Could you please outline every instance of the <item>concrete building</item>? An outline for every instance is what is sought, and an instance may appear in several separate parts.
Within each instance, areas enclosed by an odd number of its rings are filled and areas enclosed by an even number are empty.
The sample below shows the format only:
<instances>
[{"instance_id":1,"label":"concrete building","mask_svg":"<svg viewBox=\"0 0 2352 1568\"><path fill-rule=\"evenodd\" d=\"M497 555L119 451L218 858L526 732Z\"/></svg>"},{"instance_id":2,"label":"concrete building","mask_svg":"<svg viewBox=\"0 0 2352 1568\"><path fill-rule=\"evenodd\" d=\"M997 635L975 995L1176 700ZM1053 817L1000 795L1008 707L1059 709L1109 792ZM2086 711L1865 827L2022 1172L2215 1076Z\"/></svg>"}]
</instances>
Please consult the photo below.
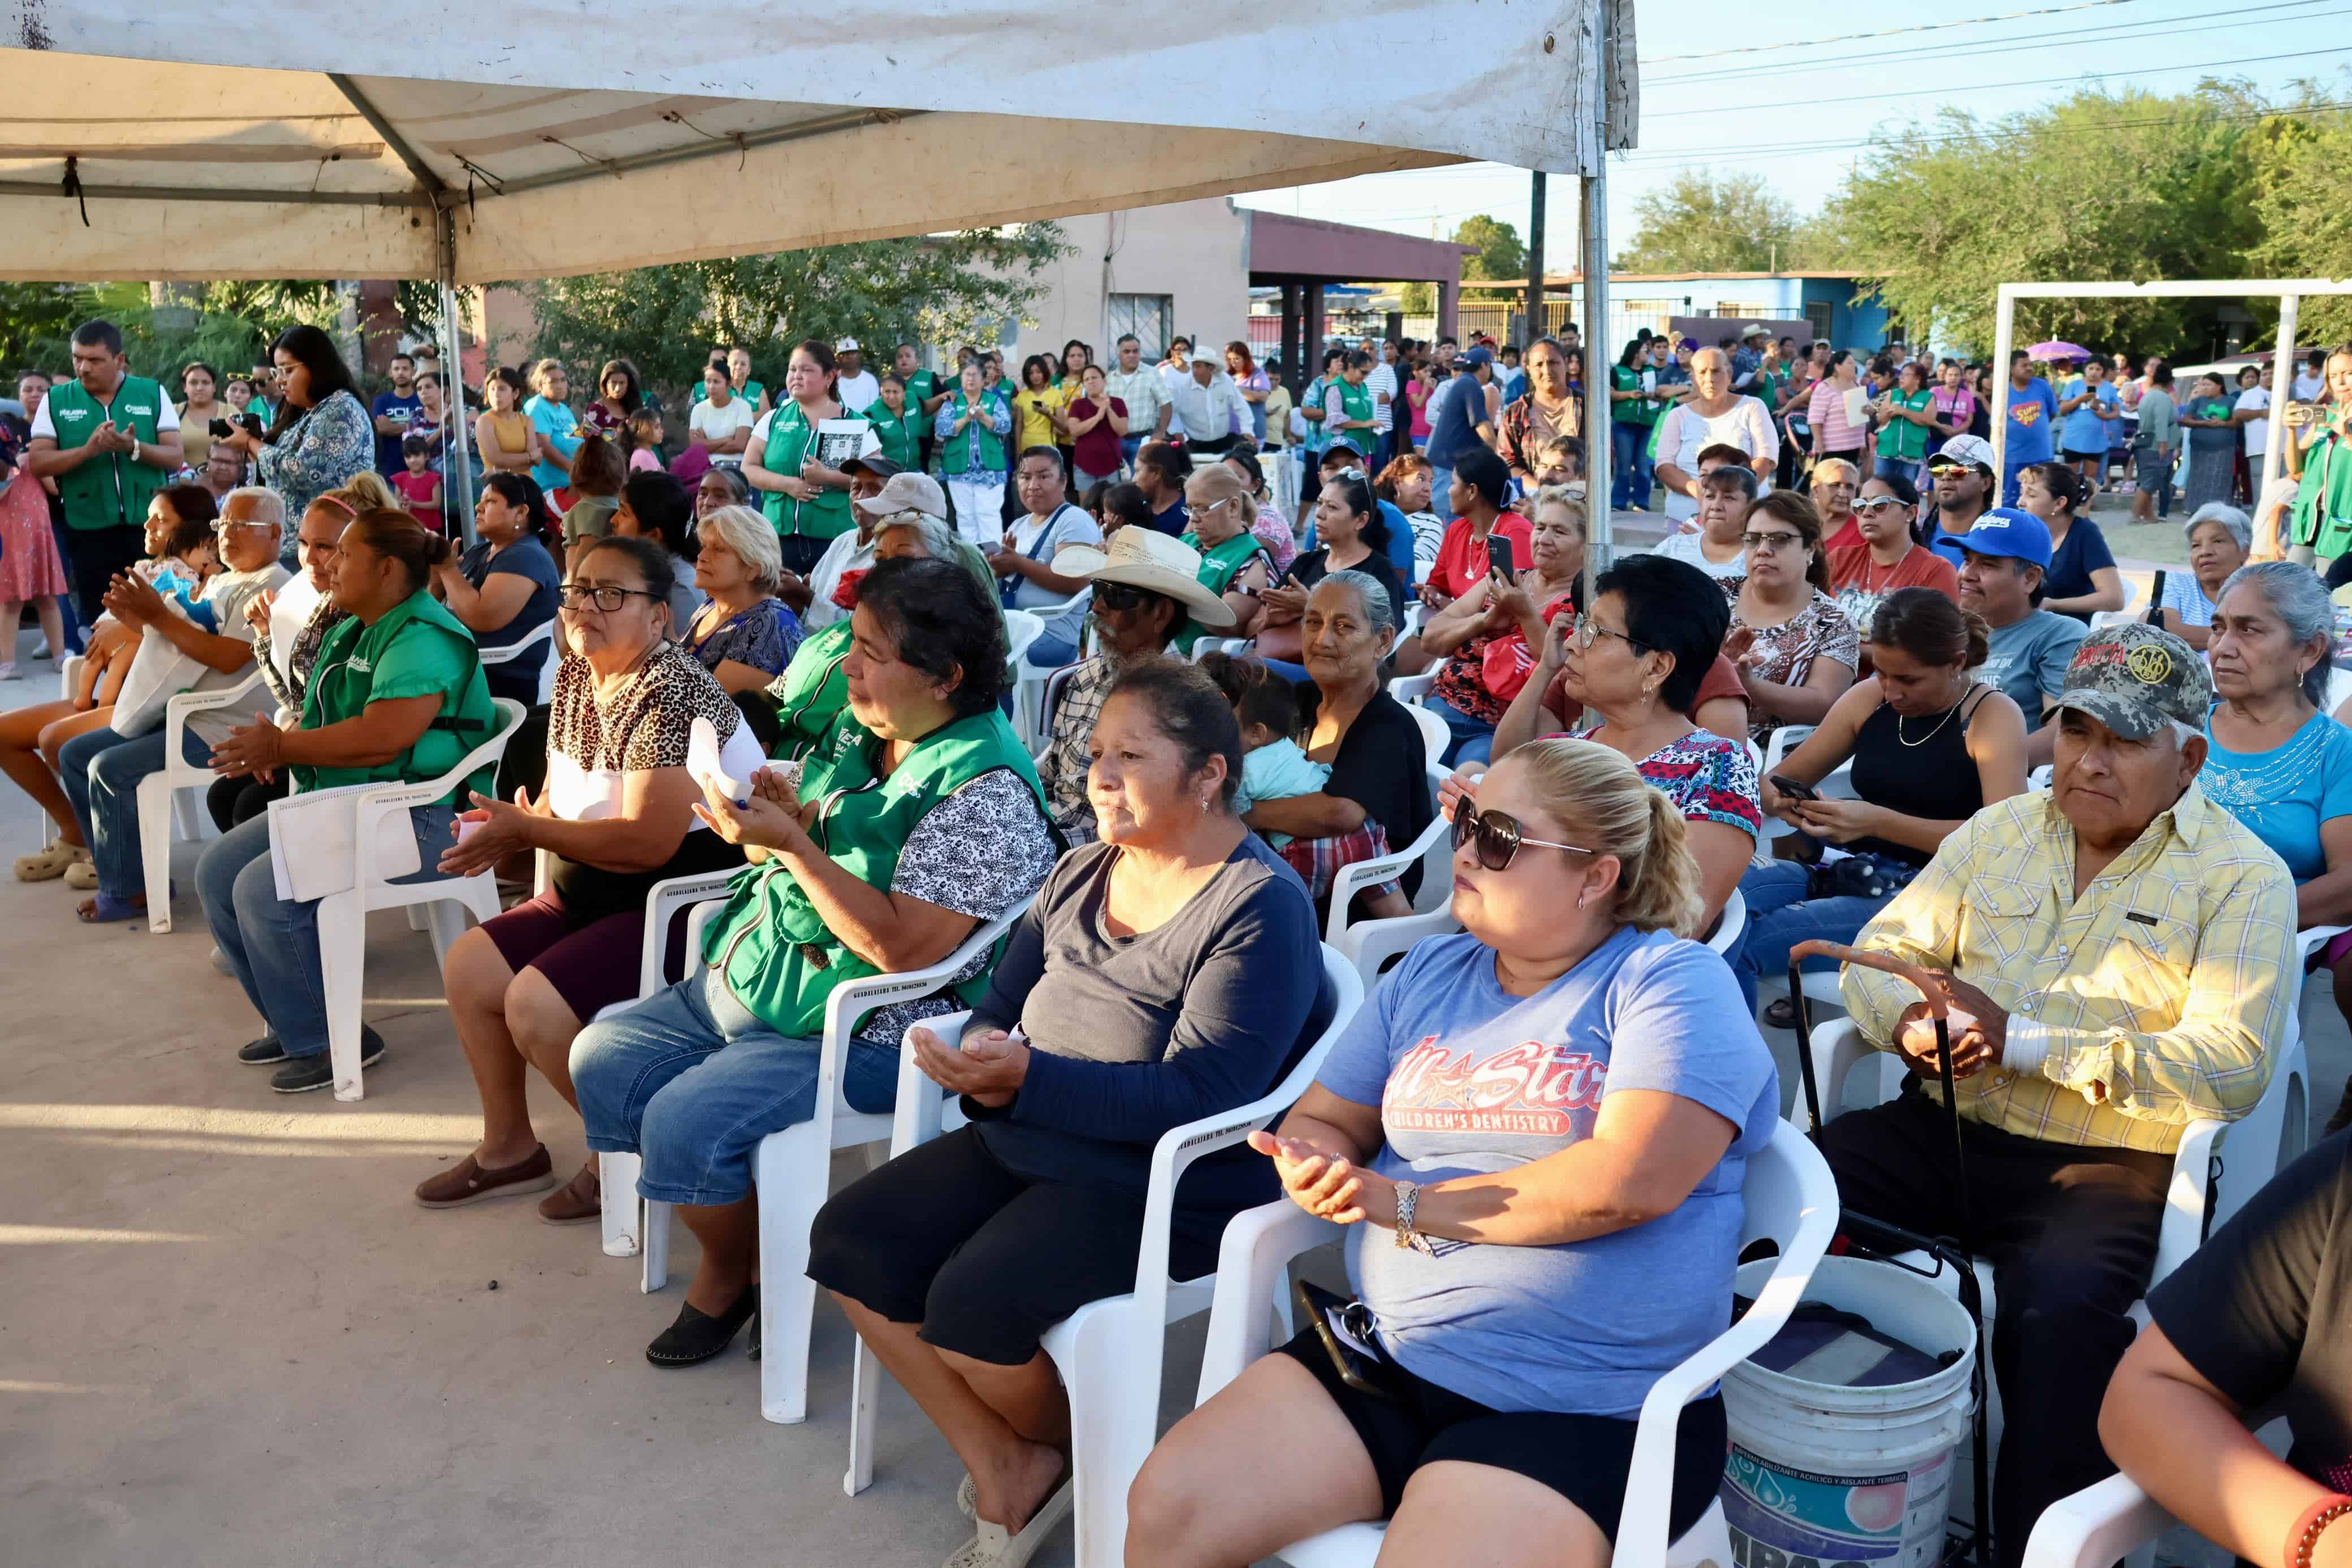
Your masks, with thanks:
<instances>
[{"instance_id":1,"label":"concrete building","mask_svg":"<svg viewBox=\"0 0 2352 1568\"><path fill-rule=\"evenodd\" d=\"M1696 317L1808 323L1815 339L1825 338L1839 348L1874 350L1899 335L1882 303L1858 300L1856 274L1810 270L1772 273L1612 274L1609 284L1609 349L1612 353L1643 327L1664 333L1674 319ZM1492 333L1498 340L1524 340L1525 284L1471 283L1464 286L1463 327ZM1547 329L1582 316L1581 274L1567 273L1547 277Z\"/></svg>"}]
</instances>

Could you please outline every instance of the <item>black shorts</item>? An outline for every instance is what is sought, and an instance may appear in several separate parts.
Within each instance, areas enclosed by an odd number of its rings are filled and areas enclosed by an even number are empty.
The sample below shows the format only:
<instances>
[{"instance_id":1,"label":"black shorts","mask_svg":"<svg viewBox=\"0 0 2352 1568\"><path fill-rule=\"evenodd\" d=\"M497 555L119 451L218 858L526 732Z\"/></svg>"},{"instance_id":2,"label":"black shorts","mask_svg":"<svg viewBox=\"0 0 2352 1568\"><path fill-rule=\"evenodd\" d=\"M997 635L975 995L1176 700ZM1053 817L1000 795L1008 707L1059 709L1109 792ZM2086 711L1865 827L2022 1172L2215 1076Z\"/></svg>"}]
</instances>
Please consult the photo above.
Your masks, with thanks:
<instances>
[{"instance_id":1,"label":"black shorts","mask_svg":"<svg viewBox=\"0 0 2352 1568\"><path fill-rule=\"evenodd\" d=\"M1133 1291L1143 1226L1143 1202L1105 1182L1038 1181L1011 1170L987 1150L978 1128L967 1125L900 1155L832 1197L812 1225L808 1274L822 1287L859 1302L891 1322L918 1324L925 1343L992 1364L1018 1366L1034 1358L1045 1333L1084 1304ZM1214 1271L1223 1218L1179 1209L1170 1240L1176 1276L1190 1278Z\"/></svg>"},{"instance_id":2,"label":"black shorts","mask_svg":"<svg viewBox=\"0 0 2352 1568\"><path fill-rule=\"evenodd\" d=\"M1277 1348L1312 1373L1346 1417L1372 1462L1383 1497L1383 1517L1393 1516L1414 1471L1426 1465L1448 1460L1489 1466L1535 1480L1570 1500L1612 1540L1622 1509L1637 1428L1636 1421L1600 1416L1547 1412L1499 1412L1392 1365L1388 1374L1402 1396L1391 1399L1356 1389L1344 1382L1314 1327ZM1727 1451L1727 1426L1719 1394L1685 1406L1677 1428L1668 1540L1679 1539L1702 1518L1719 1491Z\"/></svg>"}]
</instances>

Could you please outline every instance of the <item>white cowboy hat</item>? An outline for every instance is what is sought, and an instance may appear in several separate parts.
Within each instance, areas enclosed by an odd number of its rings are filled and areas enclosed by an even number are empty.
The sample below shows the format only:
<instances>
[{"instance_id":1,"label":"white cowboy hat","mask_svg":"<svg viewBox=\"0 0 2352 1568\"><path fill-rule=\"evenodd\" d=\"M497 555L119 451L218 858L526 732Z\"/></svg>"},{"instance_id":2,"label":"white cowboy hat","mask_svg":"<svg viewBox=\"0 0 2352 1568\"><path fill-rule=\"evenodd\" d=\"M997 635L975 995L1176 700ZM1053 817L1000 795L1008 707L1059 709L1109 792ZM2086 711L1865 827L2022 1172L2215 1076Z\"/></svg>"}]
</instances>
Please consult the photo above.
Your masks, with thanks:
<instances>
[{"instance_id":1,"label":"white cowboy hat","mask_svg":"<svg viewBox=\"0 0 2352 1568\"><path fill-rule=\"evenodd\" d=\"M1056 552L1050 568L1057 575L1142 588L1183 603L1194 622L1204 627L1227 628L1237 621L1232 609L1199 580L1202 555L1177 538L1137 524L1117 529L1104 548L1072 546Z\"/></svg>"}]
</instances>

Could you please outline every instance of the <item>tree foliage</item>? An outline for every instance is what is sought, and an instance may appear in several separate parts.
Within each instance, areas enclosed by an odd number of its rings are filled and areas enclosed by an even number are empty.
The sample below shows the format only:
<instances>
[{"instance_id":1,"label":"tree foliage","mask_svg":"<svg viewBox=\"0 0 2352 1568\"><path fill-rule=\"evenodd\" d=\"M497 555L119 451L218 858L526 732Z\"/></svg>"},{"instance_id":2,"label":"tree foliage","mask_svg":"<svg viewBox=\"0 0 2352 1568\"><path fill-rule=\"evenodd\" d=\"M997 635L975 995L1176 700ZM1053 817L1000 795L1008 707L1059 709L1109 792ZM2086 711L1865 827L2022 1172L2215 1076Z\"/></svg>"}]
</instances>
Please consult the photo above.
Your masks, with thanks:
<instances>
[{"instance_id":1,"label":"tree foliage","mask_svg":"<svg viewBox=\"0 0 2352 1568\"><path fill-rule=\"evenodd\" d=\"M657 389L685 389L697 380L712 345L745 342L771 382L781 374L781 350L787 340L856 337L887 363L887 346L900 340L945 343L996 340L996 323L1021 316L1045 290L1038 277L1047 263L1072 253L1056 225L1036 224L1005 229L877 241L552 279L518 287L530 301L536 328L526 351L585 364L628 358Z\"/></svg>"},{"instance_id":2,"label":"tree foliage","mask_svg":"<svg viewBox=\"0 0 2352 1568\"><path fill-rule=\"evenodd\" d=\"M1462 277L1468 280L1520 280L1528 275L1527 249L1515 225L1481 213L1461 222L1452 237L1456 244L1478 246L1476 254L1463 257Z\"/></svg>"},{"instance_id":3,"label":"tree foliage","mask_svg":"<svg viewBox=\"0 0 2352 1568\"><path fill-rule=\"evenodd\" d=\"M1704 169L1679 171L1664 187L1642 193L1634 205L1638 227L1633 242L1619 252L1612 264L1614 268L1644 273L1770 271L1806 266L1797 214L1790 203L1774 195L1761 173L1738 172L1718 177Z\"/></svg>"},{"instance_id":4,"label":"tree foliage","mask_svg":"<svg viewBox=\"0 0 2352 1568\"><path fill-rule=\"evenodd\" d=\"M2261 150L2261 173L2250 199L2264 232L2252 251L2255 267L2263 275L2280 277L2352 277L2352 113L2320 108L2317 96L2306 88L2302 103L2259 121L2254 136ZM2352 298L2311 296L2302 301L2296 337L2305 344L2333 344L2352 340Z\"/></svg>"}]
</instances>

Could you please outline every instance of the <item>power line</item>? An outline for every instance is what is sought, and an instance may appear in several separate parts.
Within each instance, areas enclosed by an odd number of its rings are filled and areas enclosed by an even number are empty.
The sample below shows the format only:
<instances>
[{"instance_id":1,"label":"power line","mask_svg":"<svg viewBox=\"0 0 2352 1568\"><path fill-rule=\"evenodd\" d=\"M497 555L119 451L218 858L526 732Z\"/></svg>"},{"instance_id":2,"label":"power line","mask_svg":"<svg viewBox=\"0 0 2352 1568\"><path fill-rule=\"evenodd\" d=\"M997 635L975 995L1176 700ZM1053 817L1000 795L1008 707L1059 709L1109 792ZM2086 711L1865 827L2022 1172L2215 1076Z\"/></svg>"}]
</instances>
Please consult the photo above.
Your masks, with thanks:
<instances>
[{"instance_id":1,"label":"power line","mask_svg":"<svg viewBox=\"0 0 2352 1568\"><path fill-rule=\"evenodd\" d=\"M2078 72L2060 77L1937 88L1929 94L1916 89L1875 94L1843 96L1834 100L1837 106L1894 99L1916 100L1927 96L1939 100L1959 93L2002 90L2090 81L2107 75L2138 78L2148 75L2194 71L2209 72L2228 67L2352 52L2350 47L2294 50L2275 54L2168 67L2135 68L2126 72L2099 73ZM1644 113L1643 121L1751 110L1819 107L1821 99L1731 104L1714 108Z\"/></svg>"},{"instance_id":2,"label":"power line","mask_svg":"<svg viewBox=\"0 0 2352 1568\"><path fill-rule=\"evenodd\" d=\"M1811 47L1823 45L1974 26L2133 3L2137 0L2082 0L2080 4L2008 13L1991 16L1920 25L1782 44L1745 46L1682 55L1652 57L1640 61L1642 66L1717 57L1727 56Z\"/></svg>"}]
</instances>

